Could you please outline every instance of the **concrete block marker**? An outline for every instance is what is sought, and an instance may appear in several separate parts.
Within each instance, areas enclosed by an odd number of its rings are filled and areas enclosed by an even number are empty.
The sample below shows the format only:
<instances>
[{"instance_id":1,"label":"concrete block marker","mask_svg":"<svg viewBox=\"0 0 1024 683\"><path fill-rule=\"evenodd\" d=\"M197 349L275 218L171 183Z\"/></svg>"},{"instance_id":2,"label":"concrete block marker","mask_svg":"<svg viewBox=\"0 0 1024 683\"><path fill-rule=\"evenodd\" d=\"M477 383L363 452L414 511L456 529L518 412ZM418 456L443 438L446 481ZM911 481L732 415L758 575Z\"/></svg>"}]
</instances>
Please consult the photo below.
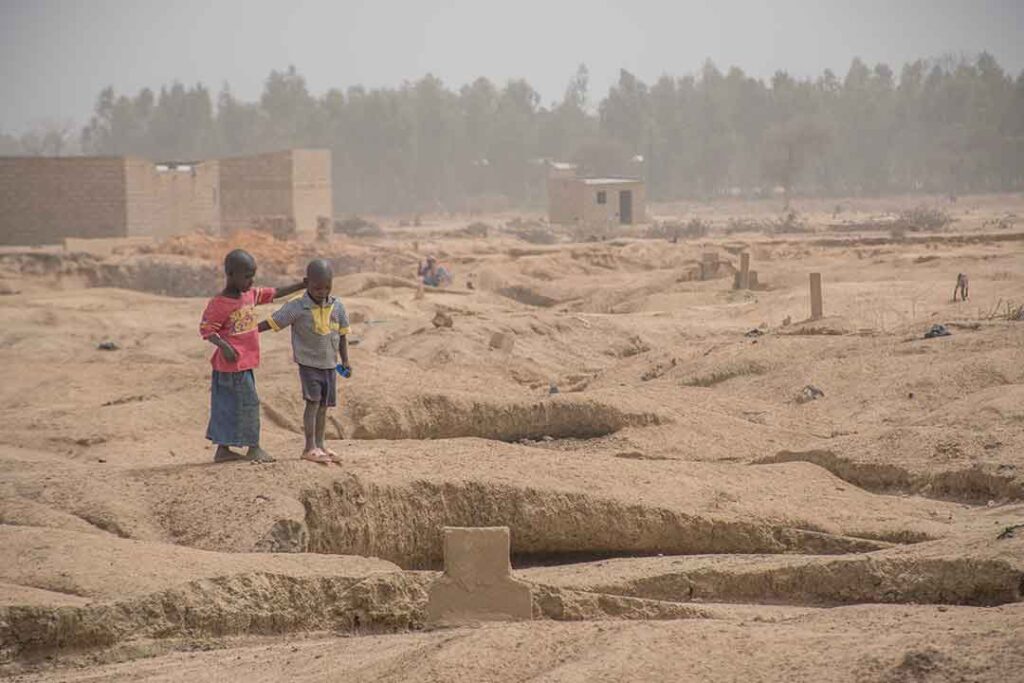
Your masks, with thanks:
<instances>
[{"instance_id":1,"label":"concrete block marker","mask_svg":"<svg viewBox=\"0 0 1024 683\"><path fill-rule=\"evenodd\" d=\"M715 252L703 252L700 267L700 278L702 281L714 278L718 270L718 254Z\"/></svg>"},{"instance_id":2,"label":"concrete block marker","mask_svg":"<svg viewBox=\"0 0 1024 683\"><path fill-rule=\"evenodd\" d=\"M820 320L823 316L822 292L821 285L821 273L810 273L811 320Z\"/></svg>"},{"instance_id":3,"label":"concrete block marker","mask_svg":"<svg viewBox=\"0 0 1024 683\"><path fill-rule=\"evenodd\" d=\"M739 289L749 289L750 255L747 251L740 254L740 263L741 261L740 272Z\"/></svg>"},{"instance_id":4,"label":"concrete block marker","mask_svg":"<svg viewBox=\"0 0 1024 683\"><path fill-rule=\"evenodd\" d=\"M508 527L446 527L442 530L444 551L445 571L430 587L427 609L427 622L437 625L449 625L485 621L531 620L532 616L532 603L530 587L512 578L509 558L510 548L510 535Z\"/></svg>"}]
</instances>

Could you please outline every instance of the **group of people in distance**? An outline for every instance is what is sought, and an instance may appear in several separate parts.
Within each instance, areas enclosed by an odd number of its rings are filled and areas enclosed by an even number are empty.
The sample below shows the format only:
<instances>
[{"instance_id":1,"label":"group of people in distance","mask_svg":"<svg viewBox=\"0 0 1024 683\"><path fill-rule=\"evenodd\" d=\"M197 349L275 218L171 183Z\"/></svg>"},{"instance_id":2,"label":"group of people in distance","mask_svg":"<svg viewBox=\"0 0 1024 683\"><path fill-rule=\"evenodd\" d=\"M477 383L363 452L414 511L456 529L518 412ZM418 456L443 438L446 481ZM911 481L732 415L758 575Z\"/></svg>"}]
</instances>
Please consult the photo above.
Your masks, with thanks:
<instances>
[{"instance_id":1,"label":"group of people in distance","mask_svg":"<svg viewBox=\"0 0 1024 683\"><path fill-rule=\"evenodd\" d=\"M330 263L322 259L309 261L304 280L281 288L253 287L258 264L246 250L235 249L224 258L226 282L222 291L209 300L201 319L199 329L201 337L213 344L210 417L206 437L217 446L214 457L215 462L246 460L258 463L274 462L274 458L260 446L260 403L253 371L260 366L260 333L290 328L293 359L296 364L305 406L303 418L305 441L301 459L321 464L340 463L341 457L327 446L325 439L327 411L337 403L337 375L350 376L352 372L348 351L349 319L342 301L331 294L334 274ZM418 265L418 276L426 287L448 286L452 279L449 271L432 255ZM265 320L257 323L255 307L292 295L304 289L304 293L286 303ZM248 449L242 453L235 448Z\"/></svg>"}]
</instances>

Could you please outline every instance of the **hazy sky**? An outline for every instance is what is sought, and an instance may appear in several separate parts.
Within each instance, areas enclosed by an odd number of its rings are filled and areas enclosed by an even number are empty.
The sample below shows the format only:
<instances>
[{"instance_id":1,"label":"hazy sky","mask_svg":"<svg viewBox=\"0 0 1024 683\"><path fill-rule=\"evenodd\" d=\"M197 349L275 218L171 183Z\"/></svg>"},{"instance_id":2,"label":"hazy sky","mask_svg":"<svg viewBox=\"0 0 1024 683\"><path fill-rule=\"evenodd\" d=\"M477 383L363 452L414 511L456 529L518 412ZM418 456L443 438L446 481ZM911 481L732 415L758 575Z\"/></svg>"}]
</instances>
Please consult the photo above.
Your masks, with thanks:
<instances>
[{"instance_id":1,"label":"hazy sky","mask_svg":"<svg viewBox=\"0 0 1024 683\"><path fill-rule=\"evenodd\" d=\"M525 77L541 94L545 104L559 97L579 62L590 67L592 100L600 100L623 66L649 82L663 73L679 75L695 71L709 57L721 68L734 65L763 78L780 69L805 77L829 68L842 75L855 55L870 63L884 61L893 66L921 57L989 51L1014 75L1024 69L1024 0L772 0L757 2L651 0L377 0L370 2L333 0L0 0L0 131L19 132L43 119L86 121L99 90L110 84L121 94L178 80L187 84L203 82L216 92L226 81L242 99L256 99L269 70L295 64L314 93L349 85L394 86L430 72L456 88L482 74L500 83L511 77Z\"/></svg>"}]
</instances>

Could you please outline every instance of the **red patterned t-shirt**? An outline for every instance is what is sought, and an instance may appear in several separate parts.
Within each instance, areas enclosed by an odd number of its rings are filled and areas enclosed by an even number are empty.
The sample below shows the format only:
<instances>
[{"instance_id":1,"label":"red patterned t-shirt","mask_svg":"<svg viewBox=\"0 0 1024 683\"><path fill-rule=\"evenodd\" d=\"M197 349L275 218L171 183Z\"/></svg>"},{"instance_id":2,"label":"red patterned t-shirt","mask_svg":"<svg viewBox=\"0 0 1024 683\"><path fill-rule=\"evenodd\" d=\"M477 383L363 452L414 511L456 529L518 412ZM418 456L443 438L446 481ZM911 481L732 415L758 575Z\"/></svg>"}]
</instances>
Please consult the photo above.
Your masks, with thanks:
<instances>
[{"instance_id":1,"label":"red patterned t-shirt","mask_svg":"<svg viewBox=\"0 0 1024 683\"><path fill-rule=\"evenodd\" d=\"M252 288L240 294L240 298L232 298L221 295L213 297L209 302L203 314L199 329L202 339L208 339L212 334L217 334L235 349L238 359L232 363L227 360L218 347L211 358L213 369L222 372L240 372L258 367L260 363L260 343L254 306L272 302L276 294L275 288Z\"/></svg>"}]
</instances>

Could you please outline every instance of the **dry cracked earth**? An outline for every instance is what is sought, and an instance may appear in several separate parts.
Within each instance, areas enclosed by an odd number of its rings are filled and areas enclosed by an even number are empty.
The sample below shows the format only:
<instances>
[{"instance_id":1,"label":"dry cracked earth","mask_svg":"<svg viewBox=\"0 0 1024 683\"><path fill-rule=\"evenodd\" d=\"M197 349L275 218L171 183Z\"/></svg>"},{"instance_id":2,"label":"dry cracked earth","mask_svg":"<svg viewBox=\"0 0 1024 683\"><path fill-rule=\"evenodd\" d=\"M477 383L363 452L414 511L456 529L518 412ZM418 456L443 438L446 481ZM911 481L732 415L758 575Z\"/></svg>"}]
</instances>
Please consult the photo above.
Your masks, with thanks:
<instances>
[{"instance_id":1,"label":"dry cracked earth","mask_svg":"<svg viewBox=\"0 0 1024 683\"><path fill-rule=\"evenodd\" d=\"M368 240L335 239L330 245L277 245L249 236L267 282L293 277L312 253L333 254L341 272L334 285L354 318L353 377L341 383L342 403L328 430L342 465L301 463L300 395L286 335L265 335L259 381L266 448L279 458L275 465L215 464L203 436L208 407L208 349L195 334L204 300L90 285L117 274L125 287L152 262L169 269L158 289L207 277L227 242L180 239L151 253L108 256L102 263L13 252L2 256L0 425L0 674L22 681L322 681L1020 681L1024 653L1024 323L999 317L1006 302L1024 303L1024 232L991 228L990 217L1024 209L1020 197L962 199L948 231L907 235L830 233L825 214L810 214L813 233L797 235L738 234L672 243L627 235L604 241L533 245L496 230L487 238L465 234L457 220ZM444 525L510 527L515 576L534 587L534 621L432 630L424 624L426 590L442 565L439 529ZM426 251L438 252L457 274L452 290L418 293L408 274ZM734 292L732 269L747 249L763 288ZM812 270L824 274L825 319L810 322L807 281ZM715 279L695 279L703 251L717 252L724 263ZM957 272L970 273L972 298L967 304L949 300ZM749 207L689 208L722 219ZM921 338L937 322L952 331L946 338ZM451 317L451 328L431 324L439 310ZM106 339L118 342L117 351L96 350ZM824 394L805 401L808 384Z\"/></svg>"}]
</instances>

